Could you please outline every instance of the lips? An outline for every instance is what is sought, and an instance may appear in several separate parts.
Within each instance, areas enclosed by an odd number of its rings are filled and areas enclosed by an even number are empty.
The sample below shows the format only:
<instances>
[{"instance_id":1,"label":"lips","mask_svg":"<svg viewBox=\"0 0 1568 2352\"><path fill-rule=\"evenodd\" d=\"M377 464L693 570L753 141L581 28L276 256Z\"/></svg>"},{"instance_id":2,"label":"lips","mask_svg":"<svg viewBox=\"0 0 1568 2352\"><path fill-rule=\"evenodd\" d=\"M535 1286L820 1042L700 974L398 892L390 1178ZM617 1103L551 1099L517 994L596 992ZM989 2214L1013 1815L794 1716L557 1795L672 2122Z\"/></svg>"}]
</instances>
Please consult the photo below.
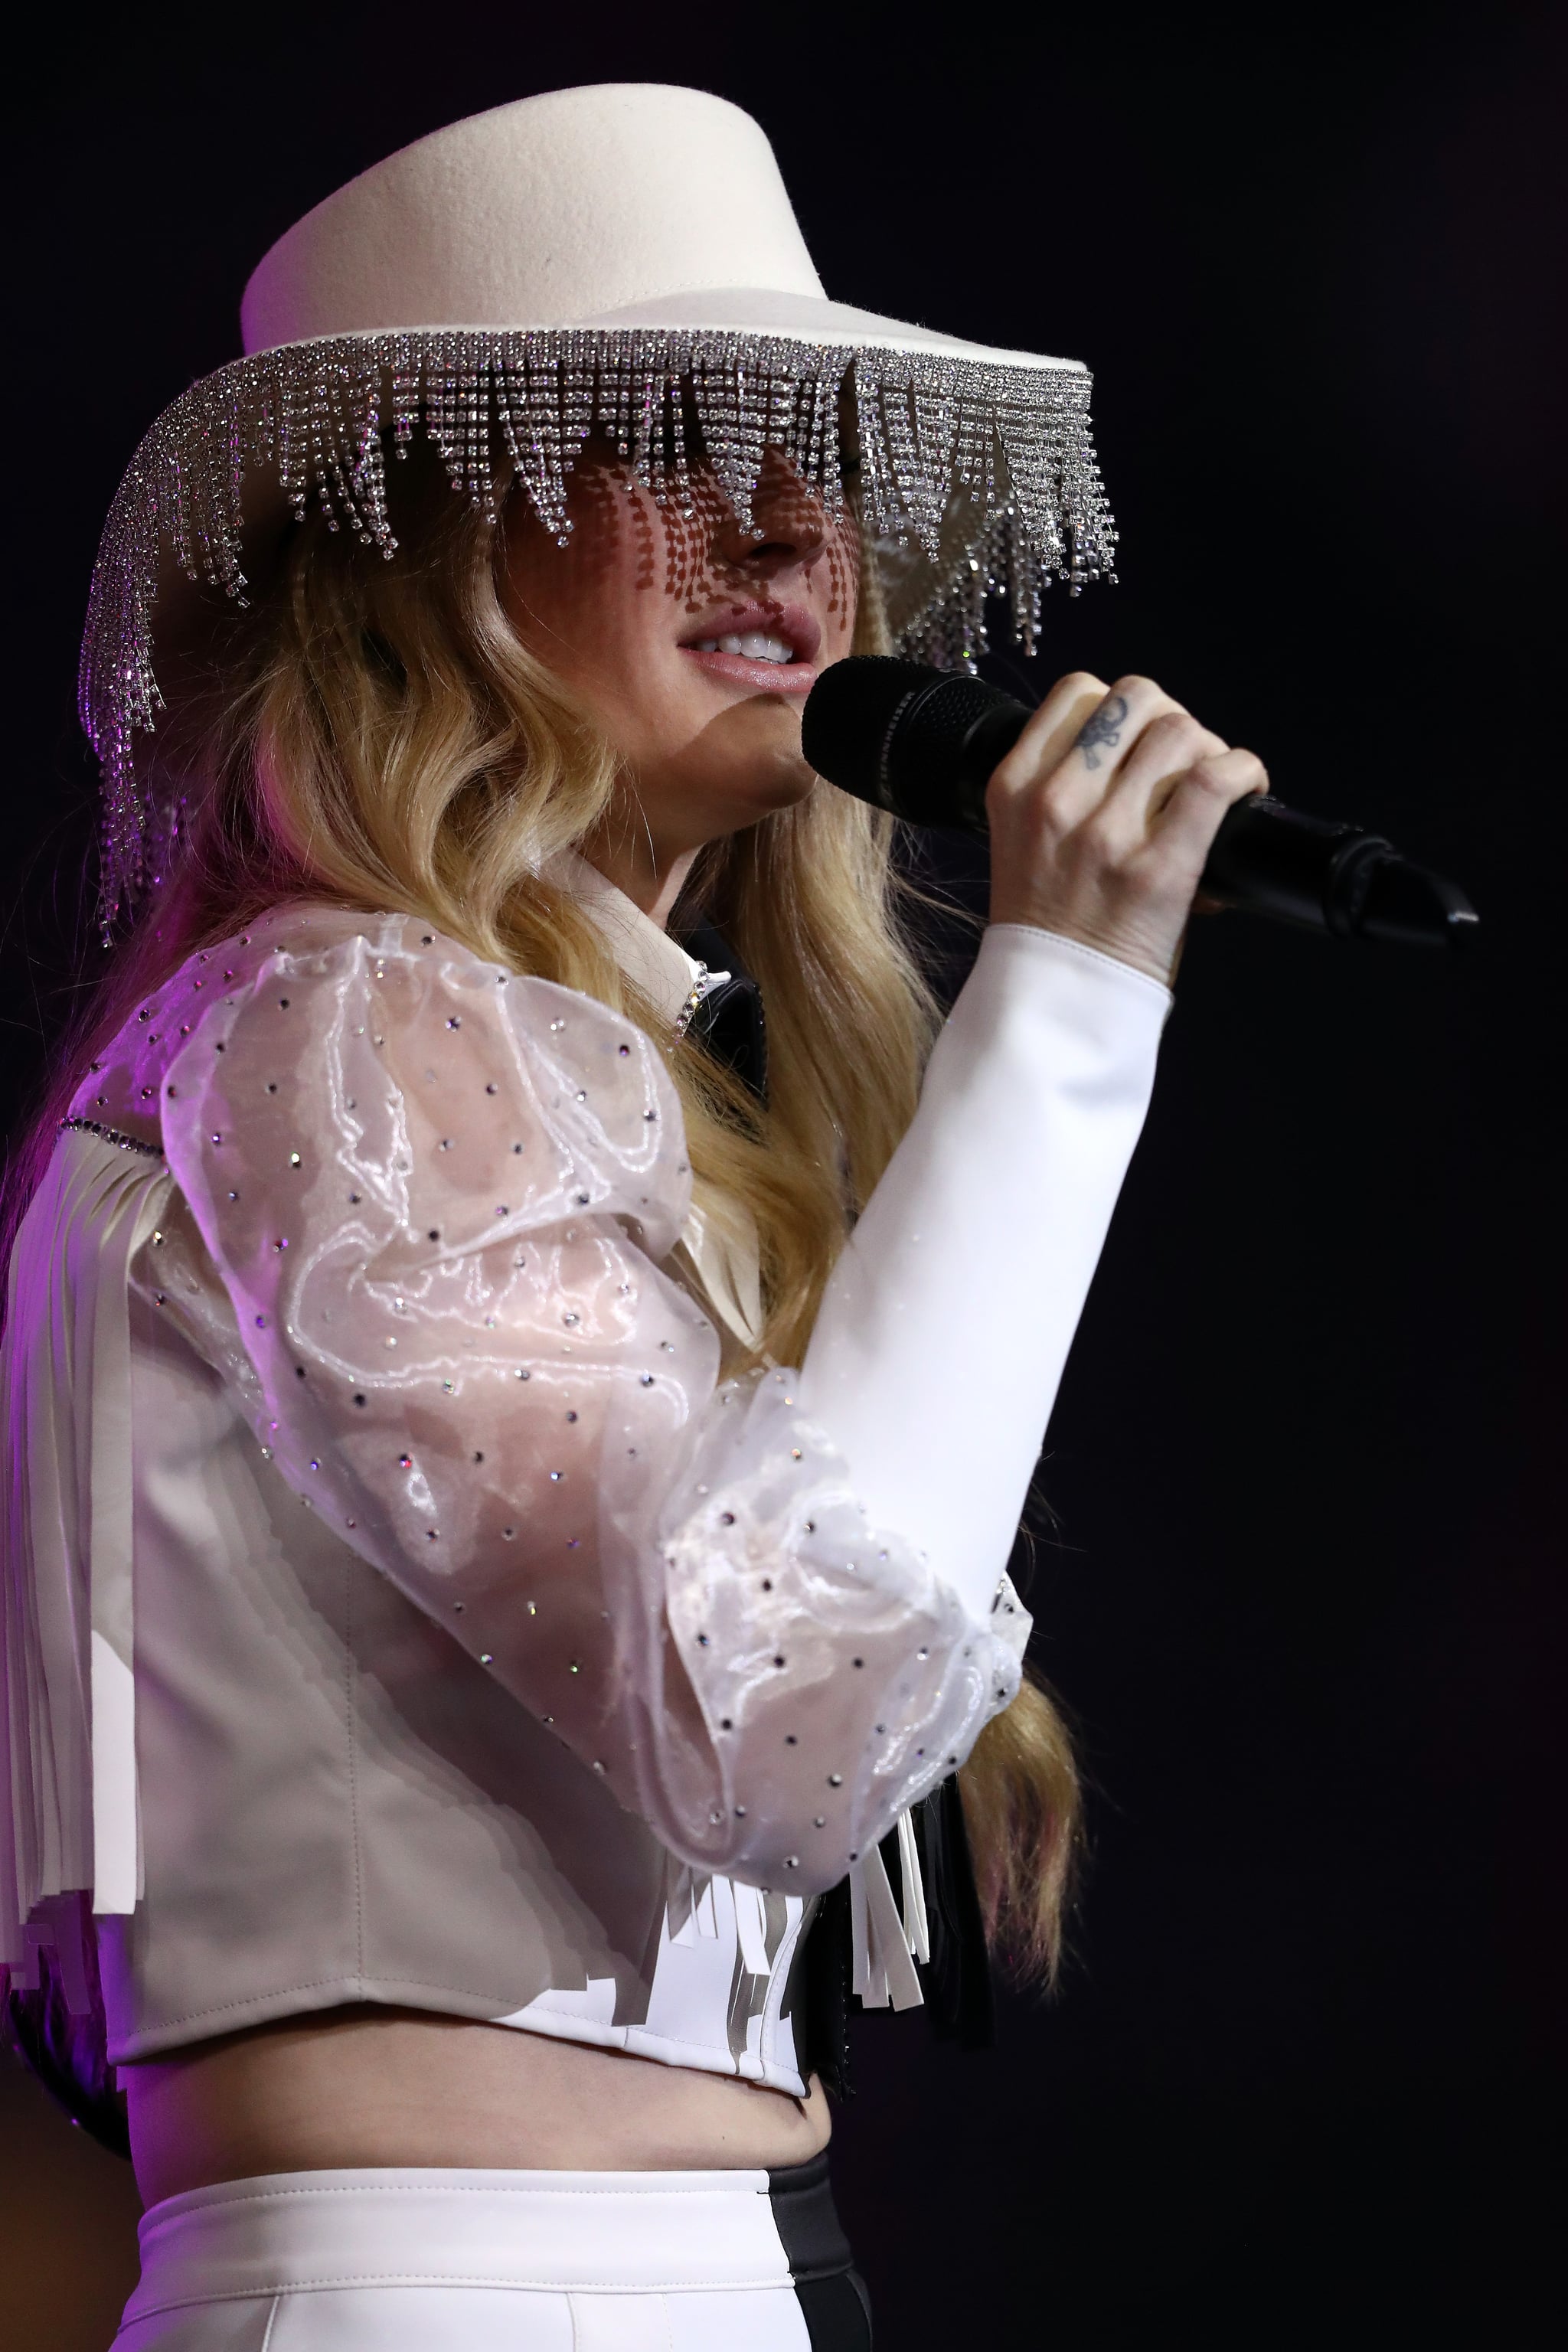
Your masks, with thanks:
<instances>
[{"instance_id":1,"label":"lips","mask_svg":"<svg viewBox=\"0 0 1568 2352\"><path fill-rule=\"evenodd\" d=\"M790 605L768 606L753 604L719 608L695 625L679 647L683 656L715 678L753 692L804 694L816 683L815 664L821 639L820 625L805 607Z\"/></svg>"}]
</instances>

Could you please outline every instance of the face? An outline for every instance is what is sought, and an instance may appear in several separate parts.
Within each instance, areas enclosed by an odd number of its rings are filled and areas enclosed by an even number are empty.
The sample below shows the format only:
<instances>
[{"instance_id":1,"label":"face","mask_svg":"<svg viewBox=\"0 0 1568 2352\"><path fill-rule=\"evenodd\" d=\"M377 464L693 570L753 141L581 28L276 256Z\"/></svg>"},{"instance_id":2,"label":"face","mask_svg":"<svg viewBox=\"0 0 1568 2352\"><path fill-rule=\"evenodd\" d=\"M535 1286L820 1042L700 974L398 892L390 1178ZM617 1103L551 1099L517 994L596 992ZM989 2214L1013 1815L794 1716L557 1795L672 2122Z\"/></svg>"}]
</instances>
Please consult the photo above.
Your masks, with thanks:
<instances>
[{"instance_id":1,"label":"face","mask_svg":"<svg viewBox=\"0 0 1568 2352\"><path fill-rule=\"evenodd\" d=\"M854 626L860 541L851 515L832 523L779 450L769 448L752 508L761 536L752 539L726 506L710 472L693 469L694 517L659 509L609 452L591 443L571 480L572 538L560 548L521 498L508 509L505 584L510 614L525 643L592 713L623 758L627 802L617 821L657 870L807 795L816 782L800 752L801 709L820 669L848 653Z\"/></svg>"}]
</instances>

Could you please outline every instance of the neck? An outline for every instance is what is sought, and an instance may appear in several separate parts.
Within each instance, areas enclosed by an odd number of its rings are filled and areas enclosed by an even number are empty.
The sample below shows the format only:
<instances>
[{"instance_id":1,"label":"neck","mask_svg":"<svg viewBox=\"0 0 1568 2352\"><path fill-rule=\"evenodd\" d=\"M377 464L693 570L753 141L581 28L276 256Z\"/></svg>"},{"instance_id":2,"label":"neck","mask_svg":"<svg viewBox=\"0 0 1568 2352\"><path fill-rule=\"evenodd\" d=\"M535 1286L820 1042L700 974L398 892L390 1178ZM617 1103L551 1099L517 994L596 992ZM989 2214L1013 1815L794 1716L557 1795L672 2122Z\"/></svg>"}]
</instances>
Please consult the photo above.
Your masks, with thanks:
<instances>
[{"instance_id":1,"label":"neck","mask_svg":"<svg viewBox=\"0 0 1568 2352\"><path fill-rule=\"evenodd\" d=\"M694 848L667 855L645 834L637 836L623 831L614 839L603 829L584 845L580 853L659 928L664 929L698 853Z\"/></svg>"}]
</instances>

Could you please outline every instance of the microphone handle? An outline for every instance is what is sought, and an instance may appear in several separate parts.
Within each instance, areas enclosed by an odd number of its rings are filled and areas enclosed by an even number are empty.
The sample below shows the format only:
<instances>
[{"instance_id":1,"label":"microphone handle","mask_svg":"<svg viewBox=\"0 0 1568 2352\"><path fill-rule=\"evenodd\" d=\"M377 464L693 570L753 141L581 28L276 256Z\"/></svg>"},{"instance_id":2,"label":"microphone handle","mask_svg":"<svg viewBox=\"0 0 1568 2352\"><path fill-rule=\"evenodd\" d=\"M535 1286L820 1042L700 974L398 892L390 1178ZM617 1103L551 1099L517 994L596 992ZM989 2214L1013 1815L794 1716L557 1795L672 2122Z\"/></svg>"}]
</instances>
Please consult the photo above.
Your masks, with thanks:
<instances>
[{"instance_id":1,"label":"microphone handle","mask_svg":"<svg viewBox=\"0 0 1568 2352\"><path fill-rule=\"evenodd\" d=\"M1228 810L1205 862L1199 890L1225 905L1343 938L1364 937L1405 945L1461 945L1479 925L1475 912L1458 887L1402 857L1383 836L1294 810L1271 796L1254 795ZM888 729L879 775L880 803L909 820L988 835L984 796L991 775L1022 732L1029 709L976 681L949 672L904 698ZM897 793L889 775L889 754L896 754ZM905 725L931 698L919 727Z\"/></svg>"}]
</instances>

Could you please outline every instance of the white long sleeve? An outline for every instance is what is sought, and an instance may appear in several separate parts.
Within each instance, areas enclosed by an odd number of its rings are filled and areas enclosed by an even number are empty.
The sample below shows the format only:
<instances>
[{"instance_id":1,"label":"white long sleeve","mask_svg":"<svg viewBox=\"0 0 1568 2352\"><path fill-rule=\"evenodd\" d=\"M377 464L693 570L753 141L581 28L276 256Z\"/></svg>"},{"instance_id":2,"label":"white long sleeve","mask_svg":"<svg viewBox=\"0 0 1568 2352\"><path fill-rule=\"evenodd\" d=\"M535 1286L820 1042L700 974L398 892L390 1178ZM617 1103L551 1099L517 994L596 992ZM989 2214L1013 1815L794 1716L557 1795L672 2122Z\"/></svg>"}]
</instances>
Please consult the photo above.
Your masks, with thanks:
<instances>
[{"instance_id":1,"label":"white long sleeve","mask_svg":"<svg viewBox=\"0 0 1568 2352\"><path fill-rule=\"evenodd\" d=\"M917 1543L938 1580L959 1594L973 1616L988 1608L1009 1553L1061 1376L1124 1175L1146 1113L1170 992L1125 965L1048 931L1018 925L993 925L931 1055L917 1115L866 1209L832 1278L802 1370L799 1393L807 1416L831 1431L872 1522L898 1527Z\"/></svg>"}]
</instances>

